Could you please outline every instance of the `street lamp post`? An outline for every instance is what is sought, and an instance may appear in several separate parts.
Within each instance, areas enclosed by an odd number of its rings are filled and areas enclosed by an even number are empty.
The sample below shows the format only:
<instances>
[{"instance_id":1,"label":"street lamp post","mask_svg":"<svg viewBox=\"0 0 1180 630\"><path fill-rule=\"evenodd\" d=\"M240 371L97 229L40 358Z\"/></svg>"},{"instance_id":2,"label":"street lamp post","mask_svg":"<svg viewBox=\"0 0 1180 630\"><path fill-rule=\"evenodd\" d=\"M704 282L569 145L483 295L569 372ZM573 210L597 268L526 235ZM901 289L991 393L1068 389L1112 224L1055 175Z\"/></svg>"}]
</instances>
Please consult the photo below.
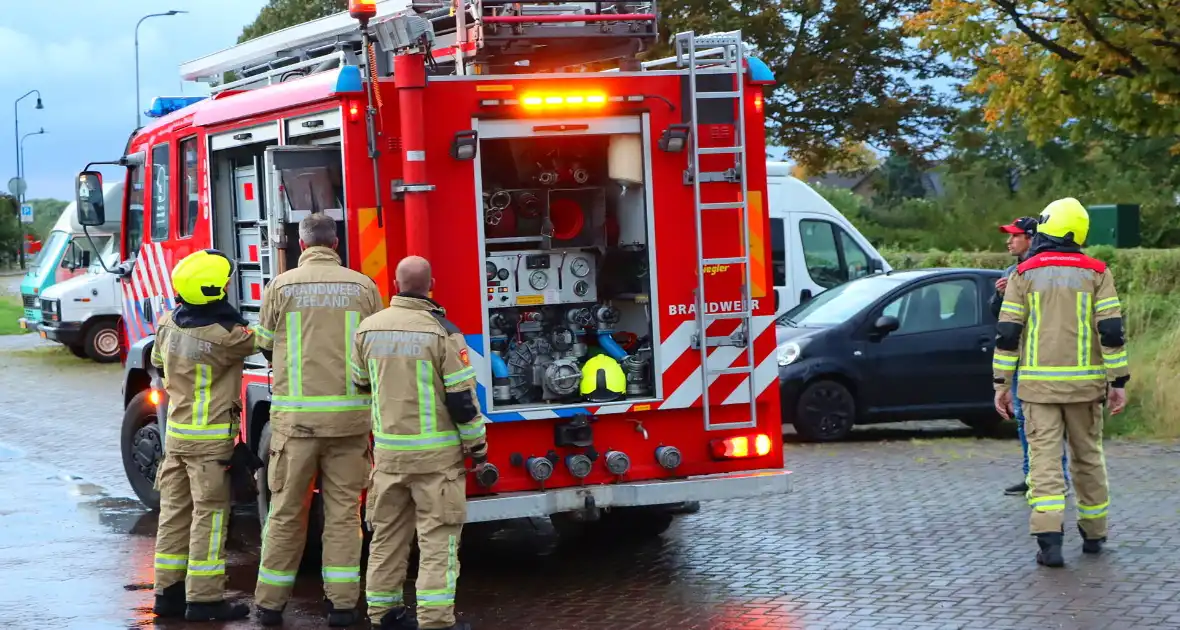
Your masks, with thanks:
<instances>
[{"instance_id":1,"label":"street lamp post","mask_svg":"<svg viewBox=\"0 0 1180 630\"><path fill-rule=\"evenodd\" d=\"M37 94L36 109L44 109L39 90L35 89L26 93L14 101L14 141L16 152L16 161L17 175L18 179L23 177L21 145L22 144L19 129L19 110L18 106L20 101L33 94ZM17 257L21 270L25 270L24 251L24 245L22 241L17 248ZM23 192L18 196L18 205L23 202L24 197ZM24 232L23 225L21 228L21 239L23 242Z\"/></svg>"},{"instance_id":2,"label":"street lamp post","mask_svg":"<svg viewBox=\"0 0 1180 630\"><path fill-rule=\"evenodd\" d=\"M24 178L25 171L24 166L24 159L25 155L23 147L24 142L29 136L41 135L46 133L43 127L38 131L28 133L21 137L19 151L19 160L18 169L19 177ZM22 192L21 201L24 202L24 196Z\"/></svg>"},{"instance_id":3,"label":"street lamp post","mask_svg":"<svg viewBox=\"0 0 1180 630\"><path fill-rule=\"evenodd\" d=\"M135 50L136 97L137 129L141 127L141 113L139 109L141 105L140 88L139 63L139 51L138 34L140 25L147 19L152 17L171 16L188 12L181 10L171 10L167 12L151 14L143 16L137 23L135 30L134 42Z\"/></svg>"}]
</instances>

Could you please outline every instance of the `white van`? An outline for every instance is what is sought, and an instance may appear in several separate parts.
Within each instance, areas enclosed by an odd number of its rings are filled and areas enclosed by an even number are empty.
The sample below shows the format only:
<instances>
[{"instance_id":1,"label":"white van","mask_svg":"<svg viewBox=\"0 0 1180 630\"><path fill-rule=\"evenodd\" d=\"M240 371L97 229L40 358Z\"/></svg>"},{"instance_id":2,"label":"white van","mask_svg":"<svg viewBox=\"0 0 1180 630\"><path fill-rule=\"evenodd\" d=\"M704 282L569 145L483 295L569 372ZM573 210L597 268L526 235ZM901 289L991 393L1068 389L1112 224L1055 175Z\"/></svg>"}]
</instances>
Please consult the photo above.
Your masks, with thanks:
<instances>
[{"instance_id":1,"label":"white van","mask_svg":"<svg viewBox=\"0 0 1180 630\"><path fill-rule=\"evenodd\" d=\"M78 357L87 357L102 364L120 361L121 343L118 332L121 327L122 301L117 275L106 270L118 264L119 256L116 246L117 238L107 240L100 254L92 259L89 250L82 251L80 263L89 263L86 273L49 287L41 295L42 315L39 332L42 337L65 345Z\"/></svg>"},{"instance_id":2,"label":"white van","mask_svg":"<svg viewBox=\"0 0 1180 630\"><path fill-rule=\"evenodd\" d=\"M858 277L892 270L884 258L838 210L807 184L791 176L791 166L785 162L767 162L767 174L776 316L827 289Z\"/></svg>"}]
</instances>

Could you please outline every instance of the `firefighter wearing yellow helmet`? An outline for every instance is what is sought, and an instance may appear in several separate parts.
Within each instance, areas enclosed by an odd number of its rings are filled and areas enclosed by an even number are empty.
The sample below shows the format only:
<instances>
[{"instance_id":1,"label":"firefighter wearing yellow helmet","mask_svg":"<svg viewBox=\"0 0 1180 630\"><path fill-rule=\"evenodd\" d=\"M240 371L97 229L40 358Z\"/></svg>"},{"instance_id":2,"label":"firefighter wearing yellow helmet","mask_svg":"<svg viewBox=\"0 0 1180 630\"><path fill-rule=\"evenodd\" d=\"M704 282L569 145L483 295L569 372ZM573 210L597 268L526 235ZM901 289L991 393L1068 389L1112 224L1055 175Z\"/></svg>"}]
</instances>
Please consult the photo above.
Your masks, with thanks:
<instances>
[{"instance_id":1,"label":"firefighter wearing yellow helmet","mask_svg":"<svg viewBox=\"0 0 1180 630\"><path fill-rule=\"evenodd\" d=\"M1081 253L1089 228L1088 212L1075 198L1063 198L1048 205L1040 216L1028 258L1017 267L1006 288L999 317L993 363L996 410L1008 419L1012 404L1011 384L1014 373L1019 379L1019 397L1026 414L1025 427L1029 448L1028 502L1031 508L1029 532L1039 540L1038 564L1054 567L1064 566L1062 548L1066 488L1059 462L1063 439L1070 441L1072 475L1077 496L1078 526L1084 553L1099 554L1107 537L1108 485L1102 443L1104 401L1113 415L1122 412L1126 403L1125 385L1130 378L1120 306L1112 274L1105 264Z\"/></svg>"},{"instance_id":2,"label":"firefighter wearing yellow helmet","mask_svg":"<svg viewBox=\"0 0 1180 630\"><path fill-rule=\"evenodd\" d=\"M608 402L621 399L625 395L626 380L625 375L618 361L606 354L600 354L591 358L583 366L580 393L593 402Z\"/></svg>"},{"instance_id":3,"label":"firefighter wearing yellow helmet","mask_svg":"<svg viewBox=\"0 0 1180 630\"><path fill-rule=\"evenodd\" d=\"M170 277L178 297L179 307L159 319L150 362L161 371L169 403L166 424L165 453L156 475L156 487L160 494L160 512L155 554L155 614L164 617L183 617L188 621L240 620L248 615L248 606L225 602L225 545L230 504L230 479L228 469L238 428L243 360L254 352L254 339L241 314L226 301L226 287L234 268L227 257L215 250L200 250L179 261Z\"/></svg>"}]
</instances>

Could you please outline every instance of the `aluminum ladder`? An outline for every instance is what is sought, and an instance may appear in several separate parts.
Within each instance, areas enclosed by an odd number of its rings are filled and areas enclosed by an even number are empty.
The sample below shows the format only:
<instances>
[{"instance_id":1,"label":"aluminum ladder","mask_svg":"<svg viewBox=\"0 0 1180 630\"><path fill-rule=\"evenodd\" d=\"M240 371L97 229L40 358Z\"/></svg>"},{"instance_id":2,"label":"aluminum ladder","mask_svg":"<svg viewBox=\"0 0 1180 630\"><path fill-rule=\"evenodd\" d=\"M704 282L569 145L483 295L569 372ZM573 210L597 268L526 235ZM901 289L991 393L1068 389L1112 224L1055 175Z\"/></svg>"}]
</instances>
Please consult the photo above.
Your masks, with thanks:
<instances>
[{"instance_id":1,"label":"aluminum ladder","mask_svg":"<svg viewBox=\"0 0 1180 630\"><path fill-rule=\"evenodd\" d=\"M691 110L689 142L690 166L685 179L692 179L697 256L696 320L698 329L693 342L699 350L701 359L702 401L706 431L757 427L754 341L752 337L751 265L749 246L750 238L743 72L743 46L740 30L701 36L690 31L677 34L674 39L677 68L687 68ZM702 231L702 213L740 212L743 235L741 256L724 258L705 258ZM744 280L741 287L741 310L736 312L708 314L705 288L706 266L740 264L744 270ZM743 375L748 394L749 420L725 423L713 423L709 392L710 384L718 377L727 374ZM699 109L703 100L731 102L736 108L734 145L726 147L700 147L697 140L700 128ZM735 163L732 173L736 173L741 192L740 201L705 203L701 201L701 185L713 183L734 184L733 178L721 173L701 173L700 156L718 154L733 155ZM714 369L709 368L708 355L710 346L745 346L746 366ZM736 319L740 322L736 332L724 337L707 337L706 332L709 323L721 319ZM729 77L727 91L699 91L697 77L708 75Z\"/></svg>"}]
</instances>

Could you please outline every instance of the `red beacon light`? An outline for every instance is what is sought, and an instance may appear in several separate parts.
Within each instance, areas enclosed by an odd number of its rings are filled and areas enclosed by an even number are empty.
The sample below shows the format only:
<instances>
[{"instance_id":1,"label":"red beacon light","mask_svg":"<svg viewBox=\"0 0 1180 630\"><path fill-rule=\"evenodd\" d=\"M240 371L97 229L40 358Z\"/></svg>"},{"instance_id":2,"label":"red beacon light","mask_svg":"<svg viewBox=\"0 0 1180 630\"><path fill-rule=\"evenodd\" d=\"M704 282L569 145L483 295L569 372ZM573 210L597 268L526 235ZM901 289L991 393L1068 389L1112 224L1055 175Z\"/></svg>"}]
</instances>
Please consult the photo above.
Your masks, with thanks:
<instances>
[{"instance_id":1,"label":"red beacon light","mask_svg":"<svg viewBox=\"0 0 1180 630\"><path fill-rule=\"evenodd\" d=\"M359 20L363 23L367 23L369 19L373 18L377 16L377 0L349 0L349 13L352 18Z\"/></svg>"}]
</instances>

